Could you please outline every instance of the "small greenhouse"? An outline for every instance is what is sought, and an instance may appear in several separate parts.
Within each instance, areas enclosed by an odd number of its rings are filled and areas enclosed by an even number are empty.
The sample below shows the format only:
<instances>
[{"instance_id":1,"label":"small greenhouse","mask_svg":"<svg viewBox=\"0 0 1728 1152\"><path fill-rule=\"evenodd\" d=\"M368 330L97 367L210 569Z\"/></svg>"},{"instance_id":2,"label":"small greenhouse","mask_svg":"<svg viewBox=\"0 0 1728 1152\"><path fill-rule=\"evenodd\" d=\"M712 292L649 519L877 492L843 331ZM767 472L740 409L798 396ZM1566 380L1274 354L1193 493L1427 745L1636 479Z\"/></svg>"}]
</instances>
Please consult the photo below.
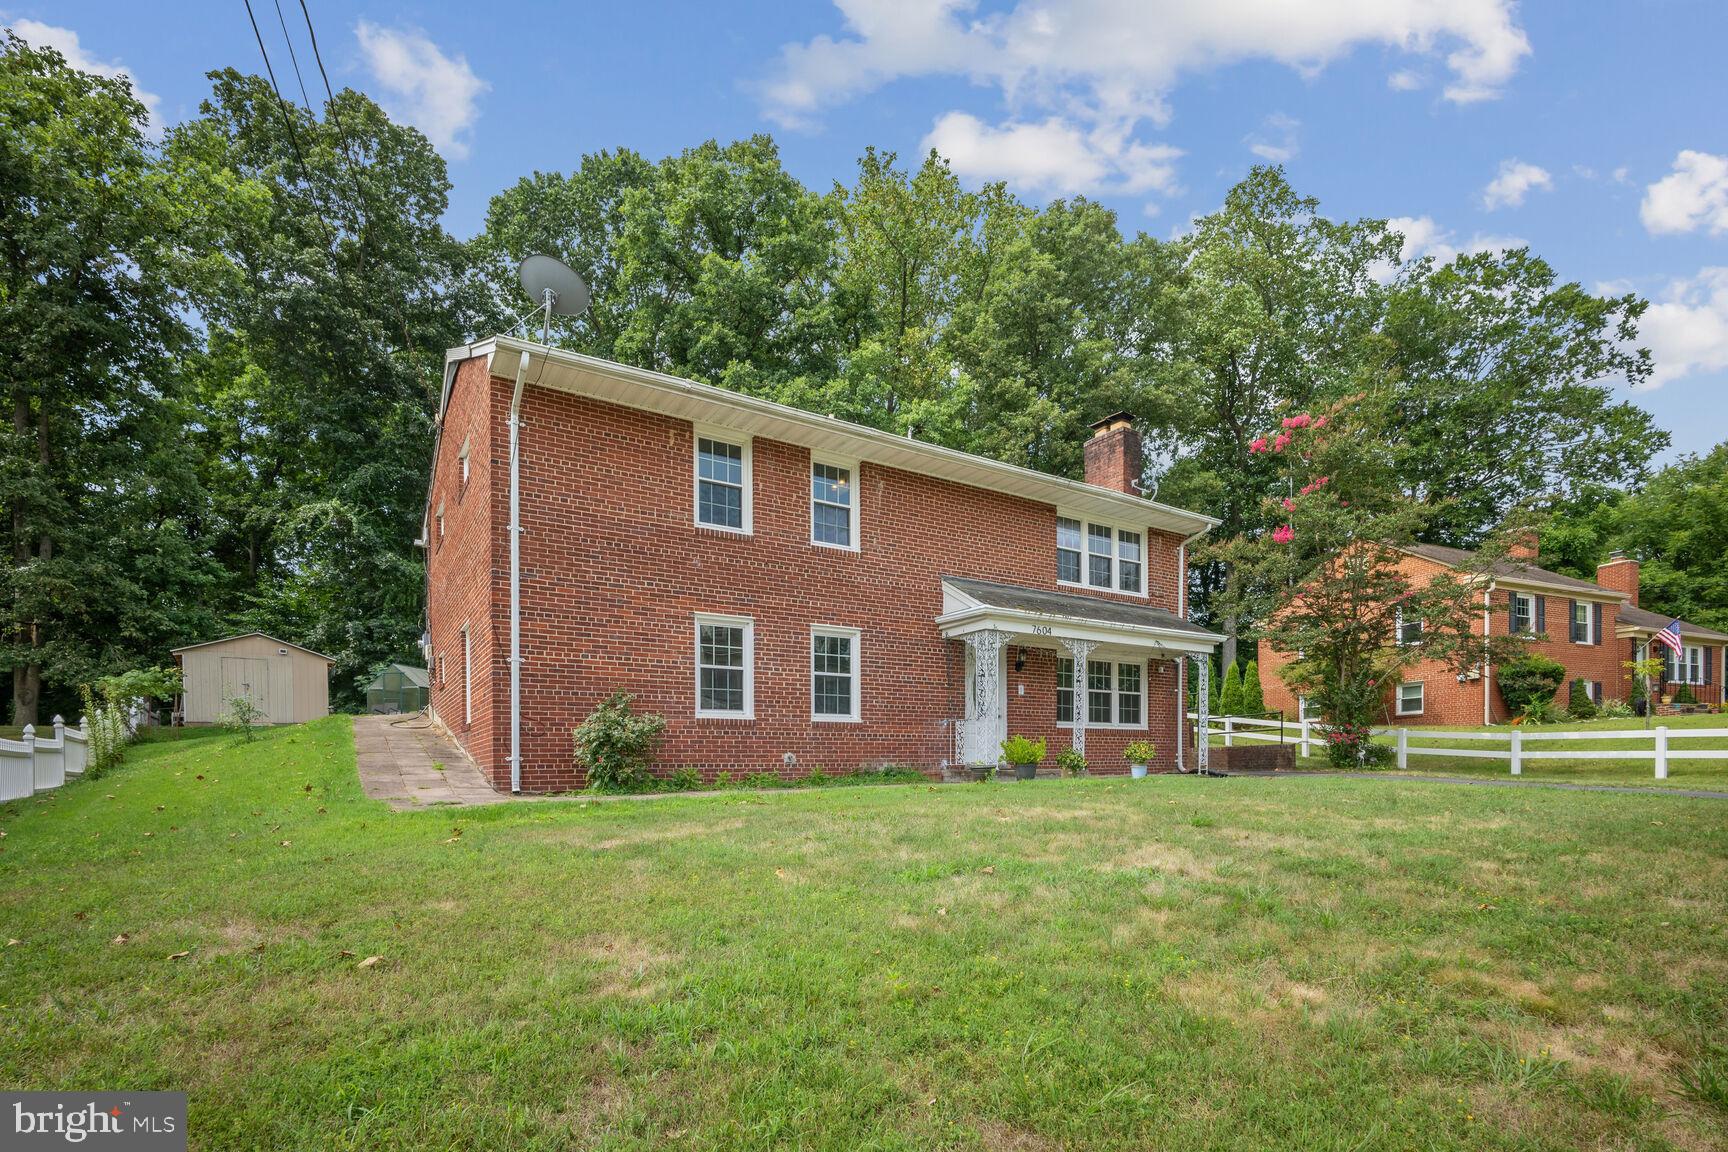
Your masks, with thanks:
<instances>
[{"instance_id":1,"label":"small greenhouse","mask_svg":"<svg viewBox=\"0 0 1728 1152\"><path fill-rule=\"evenodd\" d=\"M430 681L427 669L393 663L384 666L366 687L366 710L372 714L412 713L425 709L428 703Z\"/></svg>"}]
</instances>

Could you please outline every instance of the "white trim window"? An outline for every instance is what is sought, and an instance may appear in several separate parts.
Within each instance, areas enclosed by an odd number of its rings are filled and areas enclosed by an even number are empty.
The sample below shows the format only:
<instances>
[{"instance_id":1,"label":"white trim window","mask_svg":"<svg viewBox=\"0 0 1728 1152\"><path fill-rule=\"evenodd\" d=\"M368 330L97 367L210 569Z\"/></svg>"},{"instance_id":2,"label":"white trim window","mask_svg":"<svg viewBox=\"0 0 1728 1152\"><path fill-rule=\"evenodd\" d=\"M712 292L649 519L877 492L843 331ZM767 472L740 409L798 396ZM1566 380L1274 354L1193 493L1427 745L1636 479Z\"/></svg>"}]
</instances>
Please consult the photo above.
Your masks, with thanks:
<instances>
[{"instance_id":1,"label":"white trim window","mask_svg":"<svg viewBox=\"0 0 1728 1152\"><path fill-rule=\"evenodd\" d=\"M861 719L860 703L859 630L852 628L817 626L812 628L811 664L812 720L820 722L857 722Z\"/></svg>"},{"instance_id":2,"label":"white trim window","mask_svg":"<svg viewBox=\"0 0 1728 1152\"><path fill-rule=\"evenodd\" d=\"M1057 579L1059 583L1080 584L1082 569L1082 541L1083 525L1081 521L1073 518L1057 516Z\"/></svg>"},{"instance_id":3,"label":"white trim window","mask_svg":"<svg viewBox=\"0 0 1728 1152\"><path fill-rule=\"evenodd\" d=\"M750 438L697 428L694 438L694 483L695 521L698 526L747 534L752 530L751 469L752 446Z\"/></svg>"},{"instance_id":4,"label":"white trim window","mask_svg":"<svg viewBox=\"0 0 1728 1152\"><path fill-rule=\"evenodd\" d=\"M471 435L465 437L459 453L461 490L464 492L470 478L470 467Z\"/></svg>"},{"instance_id":5,"label":"white trim window","mask_svg":"<svg viewBox=\"0 0 1728 1152\"><path fill-rule=\"evenodd\" d=\"M1423 633L1423 620L1418 616L1413 616L1407 620L1402 607L1395 608L1395 646L1416 646L1421 644Z\"/></svg>"},{"instance_id":6,"label":"white trim window","mask_svg":"<svg viewBox=\"0 0 1728 1152\"><path fill-rule=\"evenodd\" d=\"M1703 672L1703 650L1701 646L1684 645L1679 654L1664 646L1662 650L1664 663L1663 682L1675 684L1702 685L1704 681Z\"/></svg>"},{"instance_id":7,"label":"white trim window","mask_svg":"<svg viewBox=\"0 0 1728 1152\"><path fill-rule=\"evenodd\" d=\"M1063 585L1145 595L1145 538L1142 531L1057 515L1057 583Z\"/></svg>"},{"instance_id":8,"label":"white trim window","mask_svg":"<svg viewBox=\"0 0 1728 1152\"><path fill-rule=\"evenodd\" d=\"M1535 603L1533 595L1514 591L1510 594L1510 628L1512 634L1533 634L1536 630Z\"/></svg>"},{"instance_id":9,"label":"white trim window","mask_svg":"<svg viewBox=\"0 0 1728 1152\"><path fill-rule=\"evenodd\" d=\"M1405 682L1398 685L1395 711L1398 716L1422 715L1425 708L1425 682Z\"/></svg>"},{"instance_id":10,"label":"white trim window","mask_svg":"<svg viewBox=\"0 0 1728 1152\"><path fill-rule=\"evenodd\" d=\"M753 719L753 643L754 621L748 617L723 616L697 613L694 618L696 649L696 716L702 718Z\"/></svg>"},{"instance_id":11,"label":"white trim window","mask_svg":"<svg viewBox=\"0 0 1728 1152\"><path fill-rule=\"evenodd\" d=\"M821 546L854 551L859 551L858 520L857 467L853 464L813 458L811 476L811 542Z\"/></svg>"},{"instance_id":12,"label":"white trim window","mask_svg":"<svg viewBox=\"0 0 1728 1152\"><path fill-rule=\"evenodd\" d=\"M1086 728L1110 728L1145 729L1145 684L1144 665L1136 663L1122 663L1105 660L1089 660L1086 665L1085 704L1087 711ZM1057 663L1056 709L1058 726L1072 727L1076 700L1073 660L1067 657L1059 657Z\"/></svg>"},{"instance_id":13,"label":"white trim window","mask_svg":"<svg viewBox=\"0 0 1728 1152\"><path fill-rule=\"evenodd\" d=\"M1593 606L1591 602L1582 600L1572 600L1569 627L1570 641L1576 644L1594 644L1593 627Z\"/></svg>"}]
</instances>

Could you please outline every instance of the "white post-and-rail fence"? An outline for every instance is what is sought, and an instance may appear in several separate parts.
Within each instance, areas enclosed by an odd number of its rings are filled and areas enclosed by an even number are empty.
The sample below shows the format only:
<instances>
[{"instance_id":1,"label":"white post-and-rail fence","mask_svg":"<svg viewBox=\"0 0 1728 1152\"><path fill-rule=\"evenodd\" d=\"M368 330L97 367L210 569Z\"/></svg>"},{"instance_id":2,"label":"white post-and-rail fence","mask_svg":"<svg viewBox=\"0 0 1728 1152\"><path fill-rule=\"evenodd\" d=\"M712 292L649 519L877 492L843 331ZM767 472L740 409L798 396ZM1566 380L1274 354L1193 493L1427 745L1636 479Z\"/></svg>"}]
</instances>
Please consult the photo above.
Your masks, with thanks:
<instances>
[{"instance_id":1,"label":"white post-and-rail fence","mask_svg":"<svg viewBox=\"0 0 1728 1152\"><path fill-rule=\"evenodd\" d=\"M1525 762L1549 760L1645 760L1654 762L1654 778L1668 779L1670 760L1728 760L1728 749L1672 748L1671 741L1707 738L1728 738L1728 728L1667 728L1582 731L1572 730L1534 730L1512 725L1506 732L1459 731L1422 728L1373 728L1373 735L1394 737L1398 769L1407 769L1410 756L1439 756L1509 761L1511 775L1521 775ZM1299 755L1307 759L1322 740L1314 731L1317 722L1308 719L1292 722L1236 717L1212 717L1208 736L1222 736L1226 748L1241 740L1297 744ZM1651 742L1649 749L1528 749L1525 745L1549 741L1600 741L1605 740ZM1500 747L1474 748L1435 747L1412 744L1412 739L1496 743ZM1196 713L1189 713L1189 719L1197 721Z\"/></svg>"},{"instance_id":2,"label":"white post-and-rail fence","mask_svg":"<svg viewBox=\"0 0 1728 1152\"><path fill-rule=\"evenodd\" d=\"M67 728L58 714L52 721L52 736L40 736L32 725L25 726L20 740L0 739L0 802L31 797L33 794L62 786L68 778L82 775L88 763L88 729L83 719L77 728Z\"/></svg>"}]
</instances>

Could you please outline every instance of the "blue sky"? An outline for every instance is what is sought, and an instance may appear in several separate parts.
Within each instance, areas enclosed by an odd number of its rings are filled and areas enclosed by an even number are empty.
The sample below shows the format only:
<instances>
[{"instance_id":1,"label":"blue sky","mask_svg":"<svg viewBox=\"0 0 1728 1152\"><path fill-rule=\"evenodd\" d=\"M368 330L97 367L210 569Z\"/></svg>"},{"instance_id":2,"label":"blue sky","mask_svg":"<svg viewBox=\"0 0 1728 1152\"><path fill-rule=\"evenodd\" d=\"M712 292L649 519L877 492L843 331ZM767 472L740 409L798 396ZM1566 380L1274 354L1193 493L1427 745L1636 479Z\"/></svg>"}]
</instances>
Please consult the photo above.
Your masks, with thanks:
<instances>
[{"instance_id":1,"label":"blue sky","mask_svg":"<svg viewBox=\"0 0 1728 1152\"><path fill-rule=\"evenodd\" d=\"M789 169L813 188L847 180L867 144L913 156L937 142L969 183L1003 177L1031 201L1084 191L1117 209L1124 229L1174 235L1262 158L1284 162L1294 184L1334 216L1399 218L1413 249L1438 253L1526 241L1565 277L1599 290L1636 291L1653 301L1642 341L1657 355L1658 379L1634 395L1687 452L1728 439L1728 68L1728 4L1672 0L1511 5L1505 0L1009 0L1005 4L852 0L839 4L639 4L497 5L308 0L333 84L358 87L428 133L451 163L450 229L465 237L480 228L488 196L535 169L568 170L585 151L626 145L654 158L704 140L773 131ZM215 67L263 70L242 0L180 2L170 21L152 4L57 0L0 7L6 23L90 67L126 70L165 123L192 115ZM296 92L274 0L252 0L286 95ZM316 84L296 0L282 2L309 87Z\"/></svg>"}]
</instances>

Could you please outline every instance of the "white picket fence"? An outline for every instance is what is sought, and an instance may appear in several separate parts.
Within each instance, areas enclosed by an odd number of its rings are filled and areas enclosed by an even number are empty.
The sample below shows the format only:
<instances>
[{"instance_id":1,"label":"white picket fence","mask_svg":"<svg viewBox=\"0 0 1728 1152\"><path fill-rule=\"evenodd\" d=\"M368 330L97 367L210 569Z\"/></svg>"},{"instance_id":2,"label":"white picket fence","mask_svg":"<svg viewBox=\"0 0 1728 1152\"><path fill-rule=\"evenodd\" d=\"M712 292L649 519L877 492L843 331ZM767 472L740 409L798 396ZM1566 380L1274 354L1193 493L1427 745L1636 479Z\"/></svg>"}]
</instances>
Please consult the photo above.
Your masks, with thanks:
<instances>
[{"instance_id":1,"label":"white picket fence","mask_svg":"<svg viewBox=\"0 0 1728 1152\"><path fill-rule=\"evenodd\" d=\"M56 715L52 722L52 737L39 736L33 725L24 726L21 740L0 739L0 802L30 797L36 793L62 786L68 778L82 775L88 763L88 730L83 719L77 728L66 728L62 717Z\"/></svg>"},{"instance_id":2,"label":"white picket fence","mask_svg":"<svg viewBox=\"0 0 1728 1152\"><path fill-rule=\"evenodd\" d=\"M1672 741L1728 737L1728 728L1668 728L1580 731L1528 729L1514 725L1504 732L1462 731L1421 728L1374 728L1374 735L1394 737L1398 768L1407 768L1410 756L1438 756L1509 761L1511 775L1521 775L1525 762L1549 760L1653 760L1655 779L1667 779L1671 760L1728 760L1728 750L1672 747ZM1295 744L1301 757L1311 757L1321 741L1315 731L1318 722L1306 719L1290 722L1239 717L1209 717L1209 736L1221 736L1225 747L1232 747L1236 739ZM1651 742L1648 749L1528 749L1526 745L1548 741L1607 741ZM1412 740L1472 741L1499 745L1487 748L1453 748L1412 744ZM1190 712L1189 718L1197 722L1197 714Z\"/></svg>"}]
</instances>

